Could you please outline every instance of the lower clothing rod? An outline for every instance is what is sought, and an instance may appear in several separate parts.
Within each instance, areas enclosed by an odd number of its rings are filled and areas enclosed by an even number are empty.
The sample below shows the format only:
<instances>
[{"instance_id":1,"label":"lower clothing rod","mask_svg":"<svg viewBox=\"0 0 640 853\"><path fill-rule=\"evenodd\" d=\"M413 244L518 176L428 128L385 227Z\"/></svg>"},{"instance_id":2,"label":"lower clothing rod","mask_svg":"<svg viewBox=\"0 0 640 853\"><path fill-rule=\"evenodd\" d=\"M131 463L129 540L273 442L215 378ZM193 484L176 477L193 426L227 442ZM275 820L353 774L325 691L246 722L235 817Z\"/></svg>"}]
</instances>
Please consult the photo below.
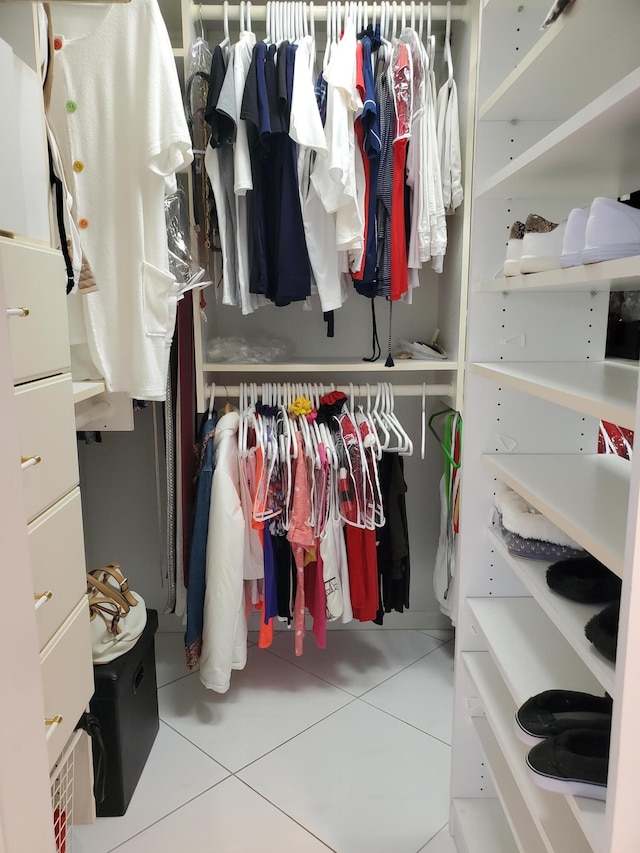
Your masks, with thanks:
<instances>
[{"instance_id":1,"label":"lower clothing rod","mask_svg":"<svg viewBox=\"0 0 640 853\"><path fill-rule=\"evenodd\" d=\"M420 397L424 396L429 397L453 397L455 393L453 384L428 384L392 385L394 397ZM352 393L359 398L367 395L367 383L354 383L350 385L334 385L333 390L340 391L348 395ZM240 386L215 383L216 396L237 399L239 397ZM296 386L300 384L310 385L313 391L314 384L321 388L324 387L324 393L328 393L332 389L328 383L292 383L264 383L267 385L284 386L288 384ZM378 382L368 384L371 395L377 394ZM205 389L206 397L211 394L212 384L207 384ZM263 383L252 383L257 385L258 394L261 394ZM250 387L251 383L245 383Z\"/></svg>"}]
</instances>

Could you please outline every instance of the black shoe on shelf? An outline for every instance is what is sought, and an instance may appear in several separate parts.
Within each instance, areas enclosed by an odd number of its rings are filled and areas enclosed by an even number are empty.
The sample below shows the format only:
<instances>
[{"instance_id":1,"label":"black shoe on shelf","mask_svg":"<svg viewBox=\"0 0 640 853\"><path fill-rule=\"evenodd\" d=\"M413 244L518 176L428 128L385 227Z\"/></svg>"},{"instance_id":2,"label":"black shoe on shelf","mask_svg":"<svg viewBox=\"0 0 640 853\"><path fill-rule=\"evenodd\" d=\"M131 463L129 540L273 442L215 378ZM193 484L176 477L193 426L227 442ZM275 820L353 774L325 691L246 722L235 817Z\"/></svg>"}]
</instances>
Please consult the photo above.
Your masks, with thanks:
<instances>
[{"instance_id":1,"label":"black shoe on shelf","mask_svg":"<svg viewBox=\"0 0 640 853\"><path fill-rule=\"evenodd\" d=\"M580 796L600 800L606 800L610 737L610 732L587 729L571 729L555 737L549 738L534 747L527 756L527 763L532 780L541 788L568 796Z\"/></svg>"},{"instance_id":2,"label":"black shoe on shelf","mask_svg":"<svg viewBox=\"0 0 640 853\"><path fill-rule=\"evenodd\" d=\"M578 728L587 728L609 732L611 725L612 701L609 696L596 696L582 692L559 690L547 690L529 699L516 711L516 733L519 739L530 746L535 746L545 739L556 736L566 731Z\"/></svg>"}]
</instances>

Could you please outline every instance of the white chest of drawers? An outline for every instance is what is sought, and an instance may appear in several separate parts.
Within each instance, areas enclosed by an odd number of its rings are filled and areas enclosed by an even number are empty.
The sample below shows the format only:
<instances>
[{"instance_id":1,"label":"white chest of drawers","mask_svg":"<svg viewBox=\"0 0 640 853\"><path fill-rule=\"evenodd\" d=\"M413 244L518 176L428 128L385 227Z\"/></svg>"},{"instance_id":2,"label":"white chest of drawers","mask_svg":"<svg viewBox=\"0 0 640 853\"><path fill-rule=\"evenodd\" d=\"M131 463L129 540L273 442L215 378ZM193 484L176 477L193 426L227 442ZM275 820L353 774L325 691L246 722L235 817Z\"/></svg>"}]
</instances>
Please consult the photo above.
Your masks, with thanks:
<instances>
[{"instance_id":1,"label":"white chest of drawers","mask_svg":"<svg viewBox=\"0 0 640 853\"><path fill-rule=\"evenodd\" d=\"M84 547L68 336L64 265L60 252L0 237L0 276L5 290L14 387L15 413L24 497L24 523L27 529L40 655L49 769L54 767L93 693L93 674L86 589ZM88 765L85 779L75 780L90 790L91 774Z\"/></svg>"}]
</instances>

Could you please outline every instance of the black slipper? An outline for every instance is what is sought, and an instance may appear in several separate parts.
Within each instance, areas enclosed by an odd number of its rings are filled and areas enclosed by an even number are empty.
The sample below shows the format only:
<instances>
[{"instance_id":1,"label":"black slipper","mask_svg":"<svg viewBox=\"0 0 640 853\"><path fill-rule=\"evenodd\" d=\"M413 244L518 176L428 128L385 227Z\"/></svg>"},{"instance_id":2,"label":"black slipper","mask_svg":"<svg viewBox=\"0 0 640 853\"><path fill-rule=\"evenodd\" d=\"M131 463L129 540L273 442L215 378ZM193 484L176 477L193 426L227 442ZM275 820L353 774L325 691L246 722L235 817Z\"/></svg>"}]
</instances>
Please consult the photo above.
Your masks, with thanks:
<instances>
[{"instance_id":1,"label":"black slipper","mask_svg":"<svg viewBox=\"0 0 640 853\"><path fill-rule=\"evenodd\" d=\"M591 619L585 627L585 635L602 655L614 663L616 659L617 641L620 601L611 604Z\"/></svg>"},{"instance_id":2,"label":"black slipper","mask_svg":"<svg viewBox=\"0 0 640 853\"><path fill-rule=\"evenodd\" d=\"M600 562L591 556L573 558L559 561L550 566L547 571L546 577L548 585L552 590L566 598L581 603L605 603L618 600L621 594L621 579Z\"/></svg>"},{"instance_id":3,"label":"black slipper","mask_svg":"<svg viewBox=\"0 0 640 853\"><path fill-rule=\"evenodd\" d=\"M610 736L610 732L585 729L572 729L564 732L556 737L549 738L533 748L527 756L527 763L531 777L538 786L548 790L566 795L587 797L600 800L606 799Z\"/></svg>"},{"instance_id":4,"label":"black slipper","mask_svg":"<svg viewBox=\"0 0 640 853\"><path fill-rule=\"evenodd\" d=\"M559 690L547 690L529 699L516 711L516 733L519 739L530 746L534 746L546 738L556 736L567 730L584 728L611 731L612 699L608 696L596 696L582 692Z\"/></svg>"}]
</instances>

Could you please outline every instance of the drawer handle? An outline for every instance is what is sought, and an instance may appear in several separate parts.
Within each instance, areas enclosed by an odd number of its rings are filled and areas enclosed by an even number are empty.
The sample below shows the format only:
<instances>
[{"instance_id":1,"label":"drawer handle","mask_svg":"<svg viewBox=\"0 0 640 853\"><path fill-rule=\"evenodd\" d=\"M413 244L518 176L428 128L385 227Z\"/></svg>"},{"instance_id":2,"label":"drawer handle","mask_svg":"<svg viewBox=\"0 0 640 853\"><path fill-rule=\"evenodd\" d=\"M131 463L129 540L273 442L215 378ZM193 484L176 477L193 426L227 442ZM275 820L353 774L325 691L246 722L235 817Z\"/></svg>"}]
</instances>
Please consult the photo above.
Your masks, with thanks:
<instances>
[{"instance_id":1,"label":"drawer handle","mask_svg":"<svg viewBox=\"0 0 640 853\"><path fill-rule=\"evenodd\" d=\"M42 460L40 455L36 455L29 457L21 456L21 467L23 471L31 467L38 465Z\"/></svg>"},{"instance_id":2,"label":"drawer handle","mask_svg":"<svg viewBox=\"0 0 640 853\"><path fill-rule=\"evenodd\" d=\"M42 593L38 593L34 594L35 606L35 610L38 610L52 598L53 593L48 590Z\"/></svg>"},{"instance_id":3,"label":"drawer handle","mask_svg":"<svg viewBox=\"0 0 640 853\"><path fill-rule=\"evenodd\" d=\"M62 716L57 715L51 718L45 718L45 724L48 728L46 736L47 741L49 741L56 729L62 724L63 720Z\"/></svg>"},{"instance_id":4,"label":"drawer handle","mask_svg":"<svg viewBox=\"0 0 640 853\"><path fill-rule=\"evenodd\" d=\"M8 317L20 317L24 318L28 317L30 313L30 309L25 307L21 307L17 308L7 308L6 311Z\"/></svg>"}]
</instances>

